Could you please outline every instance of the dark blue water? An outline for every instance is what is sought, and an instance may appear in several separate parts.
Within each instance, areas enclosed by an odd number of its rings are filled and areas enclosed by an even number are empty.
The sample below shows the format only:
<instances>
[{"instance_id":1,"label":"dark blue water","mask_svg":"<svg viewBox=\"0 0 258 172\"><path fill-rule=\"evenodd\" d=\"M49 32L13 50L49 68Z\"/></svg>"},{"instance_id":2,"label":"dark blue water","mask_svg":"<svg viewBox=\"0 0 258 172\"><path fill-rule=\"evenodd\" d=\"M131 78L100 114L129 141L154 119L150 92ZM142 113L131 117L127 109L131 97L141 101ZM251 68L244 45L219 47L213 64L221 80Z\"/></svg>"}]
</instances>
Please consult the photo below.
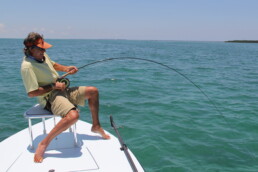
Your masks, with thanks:
<instances>
[{"instance_id":1,"label":"dark blue water","mask_svg":"<svg viewBox=\"0 0 258 172\"><path fill-rule=\"evenodd\" d=\"M228 171L232 172L257 171L258 167L258 117L257 113L258 95L258 44L225 43L221 42L190 42L168 41L140 41L118 40L46 40L55 46L47 51L48 55L55 61L64 65L75 65L79 67L92 62L106 58L129 57L136 57L159 62L171 68L171 69L161 65L141 60L119 60L107 61L88 66L82 69L75 75L69 77L72 86L83 85L99 87L100 95L100 118L104 128L114 134L109 122L109 115L113 115L116 124L123 126L119 130L126 143L147 171L177 172L186 171ZM36 99L27 98L20 75L20 64L23 56L21 39L0 39L0 69L1 73L0 96L0 141L28 126L23 116L23 112L29 107L35 103ZM81 109L81 120L91 122L91 118L87 107ZM195 84L211 99L209 100L196 86L184 77L188 78Z\"/></svg>"}]
</instances>

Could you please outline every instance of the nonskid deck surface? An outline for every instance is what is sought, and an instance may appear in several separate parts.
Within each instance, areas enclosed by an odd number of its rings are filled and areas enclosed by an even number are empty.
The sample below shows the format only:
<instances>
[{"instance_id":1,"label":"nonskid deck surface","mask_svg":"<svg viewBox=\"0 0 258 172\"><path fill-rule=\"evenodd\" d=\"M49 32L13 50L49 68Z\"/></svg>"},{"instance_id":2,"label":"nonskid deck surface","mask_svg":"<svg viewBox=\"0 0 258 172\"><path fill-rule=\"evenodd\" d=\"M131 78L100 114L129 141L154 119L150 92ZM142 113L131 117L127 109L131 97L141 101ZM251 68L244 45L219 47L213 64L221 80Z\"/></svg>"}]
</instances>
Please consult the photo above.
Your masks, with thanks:
<instances>
[{"instance_id":1,"label":"nonskid deck surface","mask_svg":"<svg viewBox=\"0 0 258 172\"><path fill-rule=\"evenodd\" d=\"M118 139L106 131L111 136L111 140L104 140L97 134L91 132L91 124L79 120L77 123L78 143L77 147L74 146L73 132L72 134L67 130L56 137L50 144L45 153L43 163L33 163L33 157L36 149L29 149L29 133L27 128L1 142L0 145L0 152L3 153L0 159L1 164L0 171L16 172L22 170L27 172L53 171L57 172L74 171L132 171L132 170L124 154L120 149L120 145ZM45 136L42 131L42 124L40 123L33 126L34 143L35 147ZM46 120L47 133L53 128L53 120L51 119ZM130 153L137 167L138 171L143 171L142 167L132 153Z\"/></svg>"},{"instance_id":2,"label":"nonskid deck surface","mask_svg":"<svg viewBox=\"0 0 258 172\"><path fill-rule=\"evenodd\" d=\"M29 163L29 165L24 165L33 160L33 155L32 153L24 152L20 155L16 161L11 167L8 171L17 171L17 169L22 169L22 171L43 171L47 172L49 171L53 171L57 172L58 171L62 172L67 171L83 171L98 170L99 168L88 149L86 148L69 148L65 149L66 148L62 149L54 150L46 152L46 158L43 163ZM81 156L84 155L86 156Z\"/></svg>"}]
</instances>

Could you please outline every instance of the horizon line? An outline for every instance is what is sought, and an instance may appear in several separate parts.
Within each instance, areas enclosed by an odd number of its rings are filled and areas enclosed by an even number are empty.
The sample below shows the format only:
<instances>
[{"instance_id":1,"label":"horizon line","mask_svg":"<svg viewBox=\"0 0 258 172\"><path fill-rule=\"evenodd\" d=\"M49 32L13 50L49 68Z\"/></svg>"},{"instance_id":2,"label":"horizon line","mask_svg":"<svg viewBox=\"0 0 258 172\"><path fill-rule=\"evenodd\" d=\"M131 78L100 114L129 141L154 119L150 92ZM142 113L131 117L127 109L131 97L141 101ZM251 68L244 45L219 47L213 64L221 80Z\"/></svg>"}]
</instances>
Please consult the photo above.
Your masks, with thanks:
<instances>
[{"instance_id":1,"label":"horizon line","mask_svg":"<svg viewBox=\"0 0 258 172\"><path fill-rule=\"evenodd\" d=\"M118 39L114 38L45 38L43 39L50 40L117 40L134 41L183 41L181 42L185 41L200 42L219 42L230 41L228 40L222 40L224 41L220 40L180 40L164 39L133 39L117 38ZM23 38L4 38L0 37L0 39L25 39Z\"/></svg>"}]
</instances>

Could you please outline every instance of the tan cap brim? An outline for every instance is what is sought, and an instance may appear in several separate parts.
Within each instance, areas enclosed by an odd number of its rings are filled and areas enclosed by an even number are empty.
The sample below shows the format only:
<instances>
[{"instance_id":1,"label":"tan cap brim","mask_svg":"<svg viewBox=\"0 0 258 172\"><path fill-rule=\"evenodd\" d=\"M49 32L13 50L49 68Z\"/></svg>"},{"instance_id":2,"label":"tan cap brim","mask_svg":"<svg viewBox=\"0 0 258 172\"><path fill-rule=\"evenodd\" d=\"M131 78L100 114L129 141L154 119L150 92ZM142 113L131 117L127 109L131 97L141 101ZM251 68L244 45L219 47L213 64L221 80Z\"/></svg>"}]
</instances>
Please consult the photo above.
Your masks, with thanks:
<instances>
[{"instance_id":1,"label":"tan cap brim","mask_svg":"<svg viewBox=\"0 0 258 172\"><path fill-rule=\"evenodd\" d=\"M52 47L52 45L48 43L41 39L39 39L36 45L37 46L44 49L47 49Z\"/></svg>"}]
</instances>

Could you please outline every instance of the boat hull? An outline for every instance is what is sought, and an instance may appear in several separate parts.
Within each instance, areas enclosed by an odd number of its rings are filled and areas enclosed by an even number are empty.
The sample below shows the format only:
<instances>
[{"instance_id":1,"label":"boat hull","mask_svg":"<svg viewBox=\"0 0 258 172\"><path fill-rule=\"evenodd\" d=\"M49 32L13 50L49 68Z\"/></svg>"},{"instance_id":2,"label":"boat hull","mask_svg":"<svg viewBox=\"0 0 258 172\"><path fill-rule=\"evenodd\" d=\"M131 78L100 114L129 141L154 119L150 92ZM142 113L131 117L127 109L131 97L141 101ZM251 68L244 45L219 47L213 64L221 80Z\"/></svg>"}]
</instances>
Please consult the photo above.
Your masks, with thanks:
<instances>
[{"instance_id":1,"label":"boat hull","mask_svg":"<svg viewBox=\"0 0 258 172\"><path fill-rule=\"evenodd\" d=\"M0 159L1 164L0 168L0 172L5 171L11 172L24 171L28 172L33 171L41 172L52 171L58 172L71 171L101 171L105 172L110 171L133 171L123 151L120 150L120 145L118 139L107 131L104 131L111 136L111 139L107 140L102 139L99 135L91 132L91 124L80 120L77 123L77 132L78 144L76 147L75 145L72 133L67 130L56 137L49 145L44 155L44 161L41 163L34 163L33 160L35 149L30 149L29 144L30 140L28 128L21 131L9 137L0 143L0 151L2 155ZM33 143L36 147L41 140L47 135L43 134L42 123L39 123L32 126L34 137ZM138 171L144 171L142 167L130 150L128 150L136 166ZM46 128L48 132L53 128L53 119L46 120Z\"/></svg>"}]
</instances>

